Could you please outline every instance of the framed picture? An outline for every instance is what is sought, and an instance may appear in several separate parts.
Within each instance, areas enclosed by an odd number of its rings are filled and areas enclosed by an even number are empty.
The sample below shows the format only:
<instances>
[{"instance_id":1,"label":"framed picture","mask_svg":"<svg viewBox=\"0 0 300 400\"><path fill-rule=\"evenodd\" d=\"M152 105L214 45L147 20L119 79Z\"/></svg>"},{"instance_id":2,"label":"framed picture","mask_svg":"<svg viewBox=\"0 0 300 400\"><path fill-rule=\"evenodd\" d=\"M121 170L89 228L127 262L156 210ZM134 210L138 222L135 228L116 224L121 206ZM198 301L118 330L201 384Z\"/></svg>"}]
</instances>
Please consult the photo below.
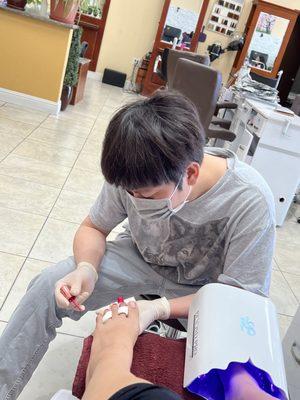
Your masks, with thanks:
<instances>
[{"instance_id":1,"label":"framed picture","mask_svg":"<svg viewBox=\"0 0 300 400\"><path fill-rule=\"evenodd\" d=\"M270 34L272 33L272 28L273 30L276 20L276 16L270 14L264 13L266 12L261 12L259 16L258 23L257 21L256 31L263 33Z\"/></svg>"}]
</instances>

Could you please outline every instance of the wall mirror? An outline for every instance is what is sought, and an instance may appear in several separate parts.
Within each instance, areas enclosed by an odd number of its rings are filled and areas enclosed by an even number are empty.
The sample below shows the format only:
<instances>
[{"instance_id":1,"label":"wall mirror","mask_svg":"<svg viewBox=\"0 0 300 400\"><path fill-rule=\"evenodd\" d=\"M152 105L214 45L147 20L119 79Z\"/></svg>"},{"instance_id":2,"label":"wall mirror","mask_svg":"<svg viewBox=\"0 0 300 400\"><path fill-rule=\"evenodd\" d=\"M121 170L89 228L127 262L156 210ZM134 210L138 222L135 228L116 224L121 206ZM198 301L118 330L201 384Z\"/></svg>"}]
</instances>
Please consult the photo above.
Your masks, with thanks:
<instances>
[{"instance_id":1,"label":"wall mirror","mask_svg":"<svg viewBox=\"0 0 300 400\"><path fill-rule=\"evenodd\" d=\"M273 70L275 61L278 55L285 35L290 21L285 18L263 12L260 12L254 33L249 46L247 55L249 62L252 67L264 70L270 72Z\"/></svg>"},{"instance_id":2,"label":"wall mirror","mask_svg":"<svg viewBox=\"0 0 300 400\"><path fill-rule=\"evenodd\" d=\"M167 48L173 48L180 51L180 50L195 52L197 48L200 34L202 30L204 18L209 4L209 0L165 0L155 40L148 65L143 85L142 94L147 96L152 94L157 89L165 86L166 82L158 71L161 67L164 50Z\"/></svg>"},{"instance_id":3,"label":"wall mirror","mask_svg":"<svg viewBox=\"0 0 300 400\"><path fill-rule=\"evenodd\" d=\"M175 38L180 42L184 43L186 47L190 48L192 39L195 33L203 0L185 1L172 0L167 13L166 19L161 37L162 42L166 42L173 43Z\"/></svg>"},{"instance_id":4,"label":"wall mirror","mask_svg":"<svg viewBox=\"0 0 300 400\"><path fill-rule=\"evenodd\" d=\"M298 11L293 9L281 6L262 0L254 0L245 29L245 42L243 48L237 53L231 73L234 74L240 69L246 60L252 71L259 75L269 78L276 78L281 66L282 60L298 17Z\"/></svg>"}]
</instances>

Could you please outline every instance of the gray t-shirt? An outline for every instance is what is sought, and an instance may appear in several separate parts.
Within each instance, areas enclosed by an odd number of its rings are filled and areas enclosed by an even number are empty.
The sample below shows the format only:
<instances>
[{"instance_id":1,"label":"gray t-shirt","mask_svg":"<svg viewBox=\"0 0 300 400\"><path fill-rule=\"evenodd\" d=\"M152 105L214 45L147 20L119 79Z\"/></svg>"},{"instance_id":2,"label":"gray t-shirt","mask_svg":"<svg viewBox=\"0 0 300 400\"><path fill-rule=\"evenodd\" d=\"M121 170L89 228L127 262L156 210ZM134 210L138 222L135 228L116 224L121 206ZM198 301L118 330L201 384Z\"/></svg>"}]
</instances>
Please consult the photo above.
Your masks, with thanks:
<instances>
[{"instance_id":1,"label":"gray t-shirt","mask_svg":"<svg viewBox=\"0 0 300 400\"><path fill-rule=\"evenodd\" d=\"M179 211L167 219L153 221L141 218L125 190L105 183L99 196L90 211L91 221L102 230L109 232L128 216L128 229L137 249L151 268L173 282L186 285L202 285L214 282L220 282L240 287L259 294L268 295L275 238L275 213L273 196L267 184L257 171L250 166L238 160L234 153L228 150L213 148L205 148L206 153L226 158L228 168L225 174L210 190L200 197L188 203Z\"/></svg>"}]
</instances>

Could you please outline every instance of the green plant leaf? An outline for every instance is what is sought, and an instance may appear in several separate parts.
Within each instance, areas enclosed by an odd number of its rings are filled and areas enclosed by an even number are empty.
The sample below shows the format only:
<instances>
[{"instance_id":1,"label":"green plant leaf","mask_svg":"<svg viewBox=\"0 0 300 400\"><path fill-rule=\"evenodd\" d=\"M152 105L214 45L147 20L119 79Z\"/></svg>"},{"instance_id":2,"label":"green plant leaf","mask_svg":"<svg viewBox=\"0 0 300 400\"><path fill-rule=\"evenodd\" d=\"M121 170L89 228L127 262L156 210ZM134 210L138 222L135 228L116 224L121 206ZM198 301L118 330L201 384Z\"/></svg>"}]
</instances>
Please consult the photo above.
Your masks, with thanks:
<instances>
[{"instance_id":1,"label":"green plant leaf","mask_svg":"<svg viewBox=\"0 0 300 400\"><path fill-rule=\"evenodd\" d=\"M70 48L68 60L64 79L64 85L69 86L74 86L76 85L78 81L78 77L79 61L81 49L81 42L82 28L78 28L73 31L73 34Z\"/></svg>"}]
</instances>

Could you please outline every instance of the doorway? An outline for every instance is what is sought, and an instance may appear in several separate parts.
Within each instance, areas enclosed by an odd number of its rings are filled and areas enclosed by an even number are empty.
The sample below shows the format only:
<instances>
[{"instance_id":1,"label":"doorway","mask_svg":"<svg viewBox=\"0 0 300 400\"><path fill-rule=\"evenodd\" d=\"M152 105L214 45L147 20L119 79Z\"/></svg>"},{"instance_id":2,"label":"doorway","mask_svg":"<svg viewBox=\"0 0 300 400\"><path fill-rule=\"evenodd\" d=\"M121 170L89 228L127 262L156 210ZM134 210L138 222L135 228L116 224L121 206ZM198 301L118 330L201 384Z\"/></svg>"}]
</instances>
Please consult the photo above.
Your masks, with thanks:
<instances>
[{"instance_id":1,"label":"doorway","mask_svg":"<svg viewBox=\"0 0 300 400\"><path fill-rule=\"evenodd\" d=\"M299 58L300 50L300 17L299 15L293 31L291 37L280 66L280 70L283 70L283 74L280 83L278 87L280 99L282 105L290 107L296 95L300 94L300 56Z\"/></svg>"},{"instance_id":2,"label":"doorway","mask_svg":"<svg viewBox=\"0 0 300 400\"><path fill-rule=\"evenodd\" d=\"M79 26L83 29L82 37L81 38L81 42L87 42L88 44L87 50L84 57L91 60L89 67L89 70L96 71L101 45L105 27L109 9L110 4L110 0L105 0L98 16L93 16L93 10L91 15L84 13L81 14L79 22ZM77 19L79 16L77 14Z\"/></svg>"}]
</instances>

